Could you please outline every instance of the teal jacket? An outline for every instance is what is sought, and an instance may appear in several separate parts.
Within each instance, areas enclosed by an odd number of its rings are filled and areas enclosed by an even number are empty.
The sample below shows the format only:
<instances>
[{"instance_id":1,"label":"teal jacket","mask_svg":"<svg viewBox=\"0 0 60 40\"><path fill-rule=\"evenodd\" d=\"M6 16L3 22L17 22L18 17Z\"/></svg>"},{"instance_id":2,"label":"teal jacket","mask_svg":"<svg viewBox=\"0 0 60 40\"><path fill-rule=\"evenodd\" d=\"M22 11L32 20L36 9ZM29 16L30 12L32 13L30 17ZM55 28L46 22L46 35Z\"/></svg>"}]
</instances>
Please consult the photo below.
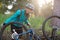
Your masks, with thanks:
<instances>
[{"instance_id":1,"label":"teal jacket","mask_svg":"<svg viewBox=\"0 0 60 40\"><path fill-rule=\"evenodd\" d=\"M7 24L11 22L19 22L23 24L23 23L27 24L28 22L28 20L26 16L25 15L25 9L19 10L21 9L18 10L9 18L4 22ZM13 24L17 27L22 27L17 24ZM19 15L19 20L18 18Z\"/></svg>"}]
</instances>

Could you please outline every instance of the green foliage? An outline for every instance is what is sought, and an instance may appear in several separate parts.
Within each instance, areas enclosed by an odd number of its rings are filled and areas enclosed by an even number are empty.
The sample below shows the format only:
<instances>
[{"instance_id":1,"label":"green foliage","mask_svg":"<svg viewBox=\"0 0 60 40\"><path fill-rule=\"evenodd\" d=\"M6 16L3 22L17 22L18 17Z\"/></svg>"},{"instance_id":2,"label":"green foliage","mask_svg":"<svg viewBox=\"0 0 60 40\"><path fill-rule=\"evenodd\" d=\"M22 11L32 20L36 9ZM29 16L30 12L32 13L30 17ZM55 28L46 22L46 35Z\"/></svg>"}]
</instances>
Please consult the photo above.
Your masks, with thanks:
<instances>
[{"instance_id":1,"label":"green foliage","mask_svg":"<svg viewBox=\"0 0 60 40\"><path fill-rule=\"evenodd\" d=\"M40 16L40 17L29 18L31 19L29 20L31 24L32 27L35 28L41 28L39 27L43 25L42 24L45 19L45 18Z\"/></svg>"},{"instance_id":2,"label":"green foliage","mask_svg":"<svg viewBox=\"0 0 60 40\"><path fill-rule=\"evenodd\" d=\"M1 13L0 14L0 24L4 22L7 18L11 16L12 14L11 15L7 14L9 15L5 15Z\"/></svg>"}]
</instances>

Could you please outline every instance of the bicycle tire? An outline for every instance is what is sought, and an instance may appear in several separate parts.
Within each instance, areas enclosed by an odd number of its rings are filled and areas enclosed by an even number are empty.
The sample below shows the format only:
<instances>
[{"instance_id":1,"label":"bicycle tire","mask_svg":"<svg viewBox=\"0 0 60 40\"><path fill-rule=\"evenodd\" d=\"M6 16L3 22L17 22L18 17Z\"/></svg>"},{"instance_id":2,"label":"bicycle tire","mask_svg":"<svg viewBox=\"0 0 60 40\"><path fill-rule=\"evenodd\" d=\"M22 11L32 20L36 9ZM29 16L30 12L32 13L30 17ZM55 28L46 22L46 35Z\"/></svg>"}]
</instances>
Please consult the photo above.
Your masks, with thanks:
<instances>
[{"instance_id":1,"label":"bicycle tire","mask_svg":"<svg viewBox=\"0 0 60 40\"><path fill-rule=\"evenodd\" d=\"M45 25L48 20L52 18L56 18L55 17L59 19L60 19L60 16L53 15L55 16L52 16L48 18L43 22L42 26L42 30L43 34L47 40L52 40L52 39L48 37L45 31Z\"/></svg>"}]
</instances>

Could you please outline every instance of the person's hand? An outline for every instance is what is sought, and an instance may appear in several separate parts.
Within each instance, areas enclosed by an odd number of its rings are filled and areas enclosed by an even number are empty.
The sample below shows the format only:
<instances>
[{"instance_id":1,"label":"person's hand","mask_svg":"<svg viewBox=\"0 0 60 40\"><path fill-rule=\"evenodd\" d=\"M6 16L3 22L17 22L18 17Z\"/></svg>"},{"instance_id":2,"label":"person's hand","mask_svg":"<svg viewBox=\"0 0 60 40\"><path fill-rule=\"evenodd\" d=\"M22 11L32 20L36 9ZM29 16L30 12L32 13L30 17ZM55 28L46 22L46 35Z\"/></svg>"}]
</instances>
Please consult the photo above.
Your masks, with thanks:
<instances>
[{"instance_id":1,"label":"person's hand","mask_svg":"<svg viewBox=\"0 0 60 40\"><path fill-rule=\"evenodd\" d=\"M6 24L6 23L2 23L1 26L7 25Z\"/></svg>"},{"instance_id":2,"label":"person's hand","mask_svg":"<svg viewBox=\"0 0 60 40\"><path fill-rule=\"evenodd\" d=\"M30 23L26 24L30 27L28 28L31 28L31 24Z\"/></svg>"}]
</instances>

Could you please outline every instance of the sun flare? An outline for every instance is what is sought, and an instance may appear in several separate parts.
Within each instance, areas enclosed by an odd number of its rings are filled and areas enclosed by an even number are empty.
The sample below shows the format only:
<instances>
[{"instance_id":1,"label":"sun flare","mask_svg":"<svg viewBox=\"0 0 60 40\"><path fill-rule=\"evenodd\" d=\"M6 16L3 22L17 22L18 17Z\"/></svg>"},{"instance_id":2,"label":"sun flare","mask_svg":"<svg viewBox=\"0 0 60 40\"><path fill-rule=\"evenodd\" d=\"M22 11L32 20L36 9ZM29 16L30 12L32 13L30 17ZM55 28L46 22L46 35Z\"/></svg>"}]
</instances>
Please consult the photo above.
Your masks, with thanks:
<instances>
[{"instance_id":1,"label":"sun flare","mask_svg":"<svg viewBox=\"0 0 60 40\"><path fill-rule=\"evenodd\" d=\"M51 2L52 2L52 6L53 5L53 1L55 0L38 0L38 3L41 8L42 6Z\"/></svg>"}]
</instances>

